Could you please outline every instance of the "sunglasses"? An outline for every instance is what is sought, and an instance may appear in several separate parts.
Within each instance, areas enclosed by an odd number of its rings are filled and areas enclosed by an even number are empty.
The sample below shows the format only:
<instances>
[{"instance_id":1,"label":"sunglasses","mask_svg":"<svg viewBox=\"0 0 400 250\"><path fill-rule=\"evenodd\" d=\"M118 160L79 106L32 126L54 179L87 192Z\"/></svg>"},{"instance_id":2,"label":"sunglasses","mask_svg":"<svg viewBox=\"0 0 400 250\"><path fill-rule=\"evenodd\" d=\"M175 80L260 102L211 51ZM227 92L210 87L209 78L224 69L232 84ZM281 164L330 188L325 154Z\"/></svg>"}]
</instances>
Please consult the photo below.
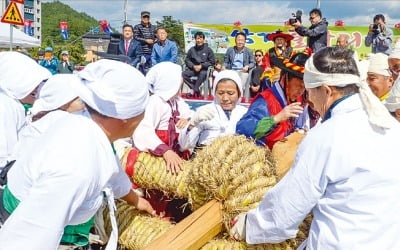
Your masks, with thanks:
<instances>
[{"instance_id":1,"label":"sunglasses","mask_svg":"<svg viewBox=\"0 0 400 250\"><path fill-rule=\"evenodd\" d=\"M256 54L255 57L262 57L262 55L260 54Z\"/></svg>"}]
</instances>

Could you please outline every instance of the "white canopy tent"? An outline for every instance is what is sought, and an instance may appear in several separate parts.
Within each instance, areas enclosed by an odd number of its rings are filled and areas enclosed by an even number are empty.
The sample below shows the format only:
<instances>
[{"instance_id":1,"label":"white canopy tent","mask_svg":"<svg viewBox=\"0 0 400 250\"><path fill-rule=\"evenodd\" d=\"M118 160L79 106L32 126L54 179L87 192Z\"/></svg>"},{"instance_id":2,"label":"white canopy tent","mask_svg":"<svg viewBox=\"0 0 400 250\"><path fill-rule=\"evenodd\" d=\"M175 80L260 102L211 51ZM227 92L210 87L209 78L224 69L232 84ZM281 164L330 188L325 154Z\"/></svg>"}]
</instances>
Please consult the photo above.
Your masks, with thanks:
<instances>
[{"instance_id":1,"label":"white canopy tent","mask_svg":"<svg viewBox=\"0 0 400 250\"><path fill-rule=\"evenodd\" d=\"M27 48L38 47L40 46L40 42L39 40L35 38L25 34L25 33L14 27L13 28L13 47L20 46L18 47ZM10 46L10 24L0 22L0 48L9 48Z\"/></svg>"}]
</instances>

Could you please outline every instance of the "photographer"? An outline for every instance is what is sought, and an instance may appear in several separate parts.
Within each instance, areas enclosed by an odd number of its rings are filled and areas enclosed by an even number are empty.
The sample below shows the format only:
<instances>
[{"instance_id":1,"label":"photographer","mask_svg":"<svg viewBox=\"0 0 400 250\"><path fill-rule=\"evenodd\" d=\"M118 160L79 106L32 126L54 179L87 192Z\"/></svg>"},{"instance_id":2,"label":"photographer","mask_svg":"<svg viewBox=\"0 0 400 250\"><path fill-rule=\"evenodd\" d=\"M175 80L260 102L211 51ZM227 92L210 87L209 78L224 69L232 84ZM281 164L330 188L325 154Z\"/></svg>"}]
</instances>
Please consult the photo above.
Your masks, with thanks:
<instances>
[{"instance_id":1,"label":"photographer","mask_svg":"<svg viewBox=\"0 0 400 250\"><path fill-rule=\"evenodd\" d=\"M389 55L391 51L391 46L393 34L392 30L391 30L385 26L385 18L382 14L378 14L374 17L373 21L374 23L369 26L369 30L368 34L365 39L365 46L369 47L370 46L372 45L372 53L383 53Z\"/></svg>"},{"instance_id":2,"label":"photographer","mask_svg":"<svg viewBox=\"0 0 400 250\"><path fill-rule=\"evenodd\" d=\"M303 27L300 18L296 17L296 22L290 24L295 28L295 30L299 35L308 37L308 45L312 50L313 54L326 47L327 47L327 35L328 31L327 29L328 23L325 18L322 18L322 14L320 10L315 8L310 11L309 15L309 19L312 25L311 24L310 28Z\"/></svg>"}]
</instances>

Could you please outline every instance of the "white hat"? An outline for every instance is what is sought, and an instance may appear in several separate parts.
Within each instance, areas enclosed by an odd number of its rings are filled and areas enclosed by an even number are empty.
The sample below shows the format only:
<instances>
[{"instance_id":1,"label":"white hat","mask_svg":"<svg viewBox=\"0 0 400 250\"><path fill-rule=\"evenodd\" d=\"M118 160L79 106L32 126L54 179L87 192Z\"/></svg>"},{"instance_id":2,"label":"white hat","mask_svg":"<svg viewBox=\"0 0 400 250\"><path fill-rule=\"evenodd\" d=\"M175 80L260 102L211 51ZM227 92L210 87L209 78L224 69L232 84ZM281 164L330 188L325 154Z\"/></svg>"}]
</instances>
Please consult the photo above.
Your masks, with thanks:
<instances>
[{"instance_id":1,"label":"white hat","mask_svg":"<svg viewBox=\"0 0 400 250\"><path fill-rule=\"evenodd\" d=\"M400 109L400 78L398 78L395 82L391 91L388 97L385 101L386 101L385 104L386 108L391 112L395 112L398 109Z\"/></svg>"},{"instance_id":2,"label":"white hat","mask_svg":"<svg viewBox=\"0 0 400 250\"><path fill-rule=\"evenodd\" d=\"M400 38L396 43L393 50L392 51L388 58L389 59L400 59Z\"/></svg>"},{"instance_id":3,"label":"white hat","mask_svg":"<svg viewBox=\"0 0 400 250\"><path fill-rule=\"evenodd\" d=\"M213 87L213 93L215 97L216 89L216 88L220 80L225 79L229 79L233 81L238 87L239 91L239 96L242 97L243 95L242 90L243 92L243 89L241 79L238 73L239 72L237 72L233 70L224 70L220 72L219 72L216 77L214 82L215 82L214 86ZM239 101L240 103L240 99L239 97Z\"/></svg>"},{"instance_id":4,"label":"white hat","mask_svg":"<svg viewBox=\"0 0 400 250\"><path fill-rule=\"evenodd\" d=\"M17 52L0 52L0 89L6 93L9 96L16 99L22 99L29 95L41 82L49 78L51 74L47 69L41 66L35 61L29 57L21 53Z\"/></svg>"},{"instance_id":5,"label":"white hat","mask_svg":"<svg viewBox=\"0 0 400 250\"><path fill-rule=\"evenodd\" d=\"M376 53L378 54L374 54L369 58L369 62L368 73L373 73L385 76L391 76L390 69L389 71L388 57L386 54L380 53Z\"/></svg>"},{"instance_id":6,"label":"white hat","mask_svg":"<svg viewBox=\"0 0 400 250\"><path fill-rule=\"evenodd\" d=\"M180 88L182 83L182 70L181 66L171 62L162 62L153 66L146 75L146 81L148 85L150 92L161 97L164 101L168 101L171 98L176 95Z\"/></svg>"},{"instance_id":7,"label":"white hat","mask_svg":"<svg viewBox=\"0 0 400 250\"><path fill-rule=\"evenodd\" d=\"M135 117L143 113L147 104L149 94L144 75L133 67L125 63L106 59L102 59L86 66L78 75L80 78L79 84L72 84L78 95L89 107L106 116L118 119L127 119Z\"/></svg>"},{"instance_id":8,"label":"white hat","mask_svg":"<svg viewBox=\"0 0 400 250\"><path fill-rule=\"evenodd\" d=\"M57 109L63 105L73 100L78 97L78 96L71 86L71 85L74 80L76 85L80 80L76 75L72 74L57 74L52 76L51 76L41 88L39 92L39 95L33 106L30 110L33 115L34 115L42 111L49 111Z\"/></svg>"}]
</instances>

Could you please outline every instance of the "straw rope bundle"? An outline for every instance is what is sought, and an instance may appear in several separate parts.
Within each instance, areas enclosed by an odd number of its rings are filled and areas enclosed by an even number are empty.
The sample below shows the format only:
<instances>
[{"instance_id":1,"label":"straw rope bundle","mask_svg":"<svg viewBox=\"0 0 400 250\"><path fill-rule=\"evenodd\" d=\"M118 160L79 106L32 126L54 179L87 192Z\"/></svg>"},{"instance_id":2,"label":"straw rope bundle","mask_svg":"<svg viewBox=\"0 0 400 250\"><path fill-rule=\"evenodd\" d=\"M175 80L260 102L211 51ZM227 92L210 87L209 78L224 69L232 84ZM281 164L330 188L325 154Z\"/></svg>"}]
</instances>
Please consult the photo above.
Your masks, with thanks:
<instances>
[{"instance_id":1,"label":"straw rope bundle","mask_svg":"<svg viewBox=\"0 0 400 250\"><path fill-rule=\"evenodd\" d=\"M170 229L173 225L169 222L165 220L155 217L151 217L140 212L130 205L123 201L117 202L117 207L116 216L119 234L119 238L118 241L122 249L129 249L131 250L142 249L155 239ZM105 218L104 221L105 221L104 226L109 235L111 231L111 225L108 211L109 210L105 209L103 214Z\"/></svg>"},{"instance_id":2,"label":"straw rope bundle","mask_svg":"<svg viewBox=\"0 0 400 250\"><path fill-rule=\"evenodd\" d=\"M289 244L285 242L277 244L263 244L251 245L247 244L244 242L240 242L229 239L223 238L217 238L212 240L202 247L201 250L291 250L296 248L293 244Z\"/></svg>"},{"instance_id":3,"label":"straw rope bundle","mask_svg":"<svg viewBox=\"0 0 400 250\"><path fill-rule=\"evenodd\" d=\"M201 248L201 250L246 250L247 248L245 243L243 242L239 242L231 240L223 239L213 239Z\"/></svg>"},{"instance_id":4,"label":"straw rope bundle","mask_svg":"<svg viewBox=\"0 0 400 250\"><path fill-rule=\"evenodd\" d=\"M294 161L298 146L304 137L305 135L304 133L294 132L280 141L275 144L272 150L272 156L276 159L277 163L276 171L279 179L280 179L288 172L292 165Z\"/></svg>"},{"instance_id":5,"label":"straw rope bundle","mask_svg":"<svg viewBox=\"0 0 400 250\"><path fill-rule=\"evenodd\" d=\"M251 141L242 136L226 136L217 139L210 145L197 152L196 156L193 160L184 162L184 169L177 175L172 175L166 171L165 161L160 157L155 157L147 153L140 153L134 166L134 182L144 188L161 190L171 196L187 198L195 209L203 205L209 200L216 199L223 203L224 222L225 226L229 231L229 222L238 214L257 207L265 193L277 183L277 179L274 159L270 151L262 147L258 147ZM124 242L124 240L133 241L132 236L126 237L132 233L150 242L149 238L140 232L134 232L133 219L129 225L124 224L122 219L118 219L118 223L122 225L120 242L135 249L140 244ZM266 244L262 246L250 246L254 249L291 249L298 245L295 240L289 240L280 244ZM123 218L127 208L121 206L117 216ZM125 166L129 150L122 156L121 163ZM299 240L304 239L308 231L299 233ZM237 249L227 247L221 249Z\"/></svg>"},{"instance_id":6,"label":"straw rope bundle","mask_svg":"<svg viewBox=\"0 0 400 250\"><path fill-rule=\"evenodd\" d=\"M190 172L190 164L187 162L184 163L183 169L185 169L176 175L166 171L166 165L165 160L161 157L155 157L148 153L142 152L141 151L134 166L134 172L133 181L141 187L149 189L157 189L175 197L186 198L189 196L186 183L187 174Z\"/></svg>"},{"instance_id":7,"label":"straw rope bundle","mask_svg":"<svg viewBox=\"0 0 400 250\"><path fill-rule=\"evenodd\" d=\"M243 136L226 136L217 139L210 145L199 151L197 155L191 163L191 172L188 176L189 180L188 186L193 186L197 185L201 187L196 189L207 190L207 195L206 199L213 198L221 201L223 205L225 226L229 229L229 223L234 217L240 213L256 207L261 200L267 190L276 184L275 169L275 163L272 158L270 151L263 147L256 146L253 141L247 139ZM192 201L197 199L191 197Z\"/></svg>"}]
</instances>

